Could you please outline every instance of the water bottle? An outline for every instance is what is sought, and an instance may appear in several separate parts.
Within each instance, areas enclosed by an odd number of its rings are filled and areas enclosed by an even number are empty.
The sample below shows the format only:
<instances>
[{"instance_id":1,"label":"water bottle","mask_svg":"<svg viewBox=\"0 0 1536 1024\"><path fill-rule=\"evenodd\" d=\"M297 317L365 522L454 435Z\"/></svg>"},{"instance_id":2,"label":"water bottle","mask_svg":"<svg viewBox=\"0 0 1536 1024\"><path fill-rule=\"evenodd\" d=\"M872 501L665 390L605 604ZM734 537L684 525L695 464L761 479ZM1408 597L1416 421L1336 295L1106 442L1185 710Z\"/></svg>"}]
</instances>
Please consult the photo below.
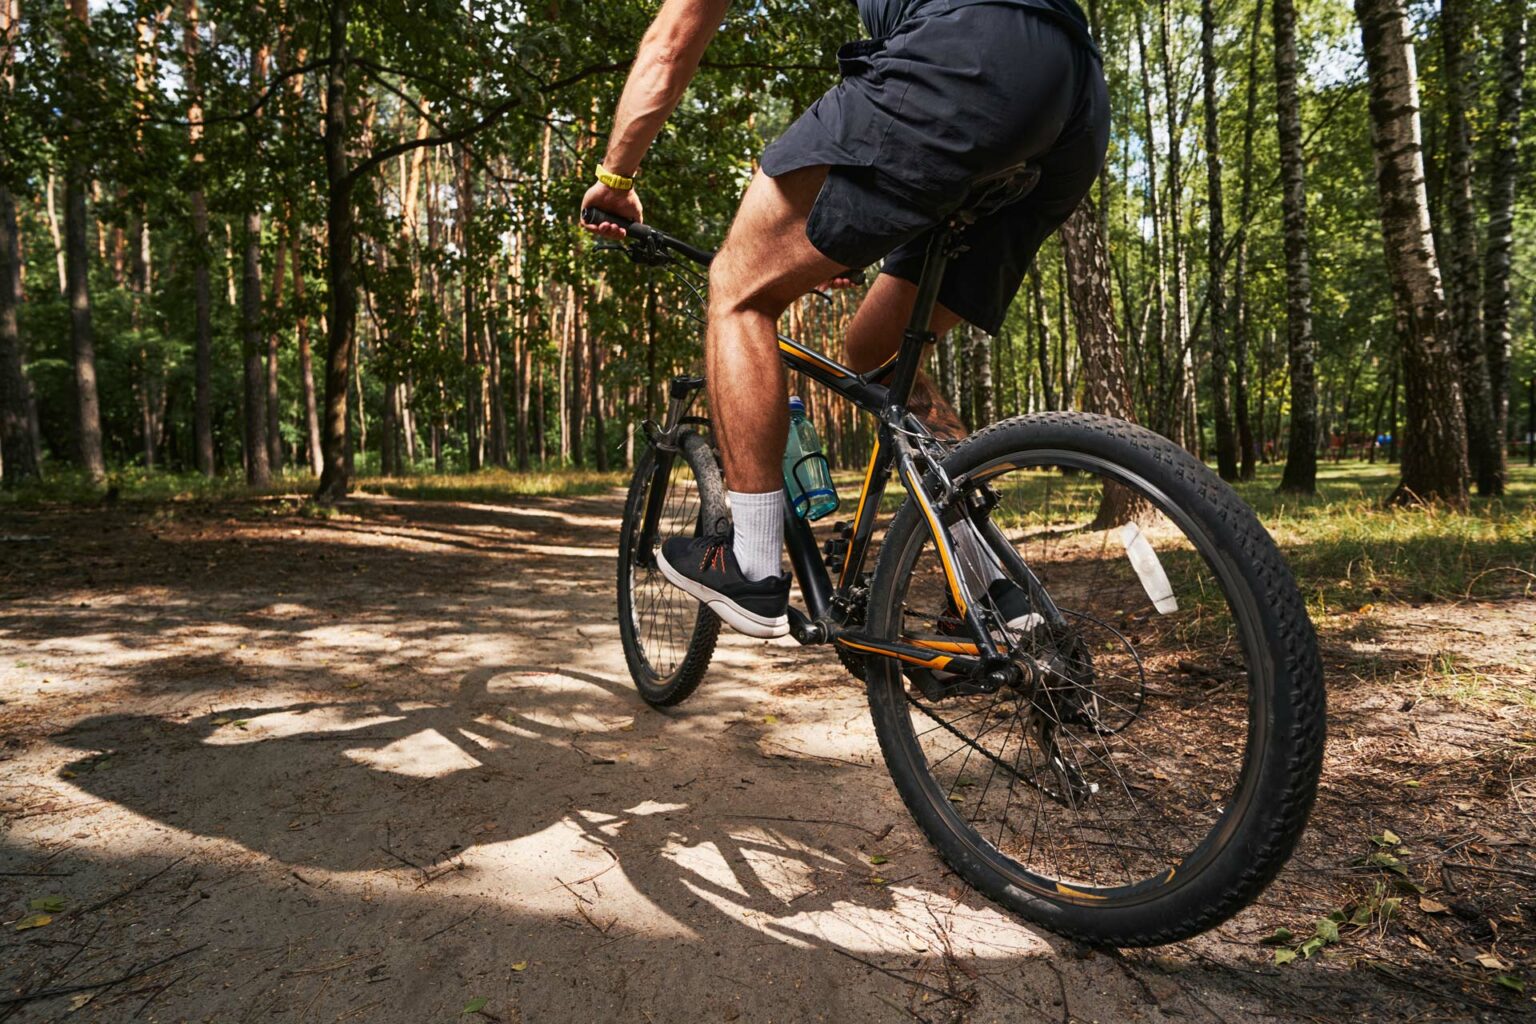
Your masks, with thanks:
<instances>
[{"instance_id":1,"label":"water bottle","mask_svg":"<svg viewBox=\"0 0 1536 1024\"><path fill-rule=\"evenodd\" d=\"M831 478L829 462L822 452L819 436L814 426L807 417L804 401L797 396L789 400L790 426L787 445L783 460L783 471L786 487L798 517L812 521L819 520L837 510L840 502Z\"/></svg>"}]
</instances>

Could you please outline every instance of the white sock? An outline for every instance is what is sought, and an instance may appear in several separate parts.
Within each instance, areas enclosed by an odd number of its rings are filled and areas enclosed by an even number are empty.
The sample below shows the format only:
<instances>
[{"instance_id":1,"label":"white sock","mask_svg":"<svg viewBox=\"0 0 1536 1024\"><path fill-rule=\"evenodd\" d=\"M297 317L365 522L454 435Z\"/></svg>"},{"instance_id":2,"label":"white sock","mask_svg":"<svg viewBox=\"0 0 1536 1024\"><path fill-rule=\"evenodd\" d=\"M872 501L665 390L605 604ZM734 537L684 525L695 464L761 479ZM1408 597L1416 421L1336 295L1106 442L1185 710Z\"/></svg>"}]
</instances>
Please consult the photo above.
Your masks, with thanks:
<instances>
[{"instance_id":1,"label":"white sock","mask_svg":"<svg viewBox=\"0 0 1536 1024\"><path fill-rule=\"evenodd\" d=\"M755 581L780 575L783 538L784 499L782 491L757 494L729 491L728 495L734 523L734 537L733 552L746 578Z\"/></svg>"},{"instance_id":2,"label":"white sock","mask_svg":"<svg viewBox=\"0 0 1536 1024\"><path fill-rule=\"evenodd\" d=\"M996 580L1005 578L999 569L996 557L975 528L968 522L963 522L951 531L951 535L963 567L986 588Z\"/></svg>"}]
</instances>

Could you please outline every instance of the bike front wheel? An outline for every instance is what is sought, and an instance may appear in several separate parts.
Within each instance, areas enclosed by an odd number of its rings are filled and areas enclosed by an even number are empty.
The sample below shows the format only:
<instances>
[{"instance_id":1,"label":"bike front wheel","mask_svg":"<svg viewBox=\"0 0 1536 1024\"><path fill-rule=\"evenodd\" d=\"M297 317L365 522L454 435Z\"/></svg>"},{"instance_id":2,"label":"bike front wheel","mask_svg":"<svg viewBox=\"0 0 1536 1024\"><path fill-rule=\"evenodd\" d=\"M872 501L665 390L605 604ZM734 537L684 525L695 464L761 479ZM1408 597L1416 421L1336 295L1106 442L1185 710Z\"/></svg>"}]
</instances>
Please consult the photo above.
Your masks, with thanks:
<instances>
[{"instance_id":1,"label":"bike front wheel","mask_svg":"<svg viewBox=\"0 0 1536 1024\"><path fill-rule=\"evenodd\" d=\"M1054 931L1094 944L1141 947L1177 941L1217 925L1253 901L1286 862L1301 834L1316 792L1324 744L1325 692L1315 636L1296 585L1273 541L1246 504L1200 462L1166 439L1123 422L1080 414L1051 414L1003 422L973 436L943 466L976 512L947 529L971 531L955 552L994 639L1020 666L1017 683L999 688L884 659L869 659L868 693L882 752L905 803L945 860L981 893ZM893 521L876 570L868 621L874 638L964 653L967 637L925 520L910 500Z\"/></svg>"},{"instance_id":2,"label":"bike front wheel","mask_svg":"<svg viewBox=\"0 0 1536 1024\"><path fill-rule=\"evenodd\" d=\"M628 669L643 699L656 707L678 705L695 691L711 662L721 622L709 609L667 581L657 566L656 553L664 541L676 537L697 537L729 514L724 485L714 451L704 438L690 429L681 432L675 452L647 445L638 461L624 511L618 565L618 598L621 641Z\"/></svg>"}]
</instances>

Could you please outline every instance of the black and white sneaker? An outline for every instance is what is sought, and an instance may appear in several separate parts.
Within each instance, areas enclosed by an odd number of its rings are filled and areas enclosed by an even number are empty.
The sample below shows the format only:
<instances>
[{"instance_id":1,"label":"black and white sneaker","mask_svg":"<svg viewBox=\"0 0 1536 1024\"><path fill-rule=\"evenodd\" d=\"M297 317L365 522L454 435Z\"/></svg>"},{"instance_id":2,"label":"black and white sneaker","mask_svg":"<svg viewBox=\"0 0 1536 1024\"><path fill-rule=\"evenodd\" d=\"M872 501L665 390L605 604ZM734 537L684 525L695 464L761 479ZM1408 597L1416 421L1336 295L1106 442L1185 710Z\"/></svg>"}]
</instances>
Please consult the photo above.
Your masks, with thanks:
<instances>
[{"instance_id":1,"label":"black and white sneaker","mask_svg":"<svg viewBox=\"0 0 1536 1024\"><path fill-rule=\"evenodd\" d=\"M1003 578L997 578L988 589L988 595L994 604L1000 617L1015 635L1026 634L1044 623L1044 618L1034 610L1028 594L1020 585Z\"/></svg>"},{"instance_id":2,"label":"black and white sneaker","mask_svg":"<svg viewBox=\"0 0 1536 1024\"><path fill-rule=\"evenodd\" d=\"M987 596L996 612L996 619L1005 624L1014 635L1026 635L1045 622L1044 618L1034 610L1028 594L1023 587L1007 579L999 577L993 580L987 591ZM940 635L964 636L967 628L951 597L944 615L939 618L936 629Z\"/></svg>"},{"instance_id":3,"label":"black and white sneaker","mask_svg":"<svg viewBox=\"0 0 1536 1024\"><path fill-rule=\"evenodd\" d=\"M658 566L667 580L711 609L722 621L748 636L765 639L781 637L789 633L788 608L790 576L786 574L752 582L744 576L734 555L732 533L725 532L698 538L672 538L663 543L658 554Z\"/></svg>"}]
</instances>

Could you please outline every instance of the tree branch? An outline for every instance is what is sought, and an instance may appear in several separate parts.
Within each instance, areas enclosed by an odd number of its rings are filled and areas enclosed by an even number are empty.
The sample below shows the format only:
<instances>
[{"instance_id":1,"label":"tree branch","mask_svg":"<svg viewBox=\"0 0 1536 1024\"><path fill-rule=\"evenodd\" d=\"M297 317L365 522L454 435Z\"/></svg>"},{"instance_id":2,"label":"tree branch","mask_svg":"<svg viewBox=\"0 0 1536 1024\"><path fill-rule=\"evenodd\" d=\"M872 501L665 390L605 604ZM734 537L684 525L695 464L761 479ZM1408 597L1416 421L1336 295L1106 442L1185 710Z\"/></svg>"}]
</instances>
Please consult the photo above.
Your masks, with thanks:
<instances>
[{"instance_id":1,"label":"tree branch","mask_svg":"<svg viewBox=\"0 0 1536 1024\"><path fill-rule=\"evenodd\" d=\"M291 78L330 66L334 62L329 58L322 58L284 70L270 80L254 102L240 113L205 118L195 122L187 119L176 119L149 117L139 119L140 124L166 125L184 127L204 127L209 125L248 120L260 112L271 99L278 87Z\"/></svg>"}]
</instances>

